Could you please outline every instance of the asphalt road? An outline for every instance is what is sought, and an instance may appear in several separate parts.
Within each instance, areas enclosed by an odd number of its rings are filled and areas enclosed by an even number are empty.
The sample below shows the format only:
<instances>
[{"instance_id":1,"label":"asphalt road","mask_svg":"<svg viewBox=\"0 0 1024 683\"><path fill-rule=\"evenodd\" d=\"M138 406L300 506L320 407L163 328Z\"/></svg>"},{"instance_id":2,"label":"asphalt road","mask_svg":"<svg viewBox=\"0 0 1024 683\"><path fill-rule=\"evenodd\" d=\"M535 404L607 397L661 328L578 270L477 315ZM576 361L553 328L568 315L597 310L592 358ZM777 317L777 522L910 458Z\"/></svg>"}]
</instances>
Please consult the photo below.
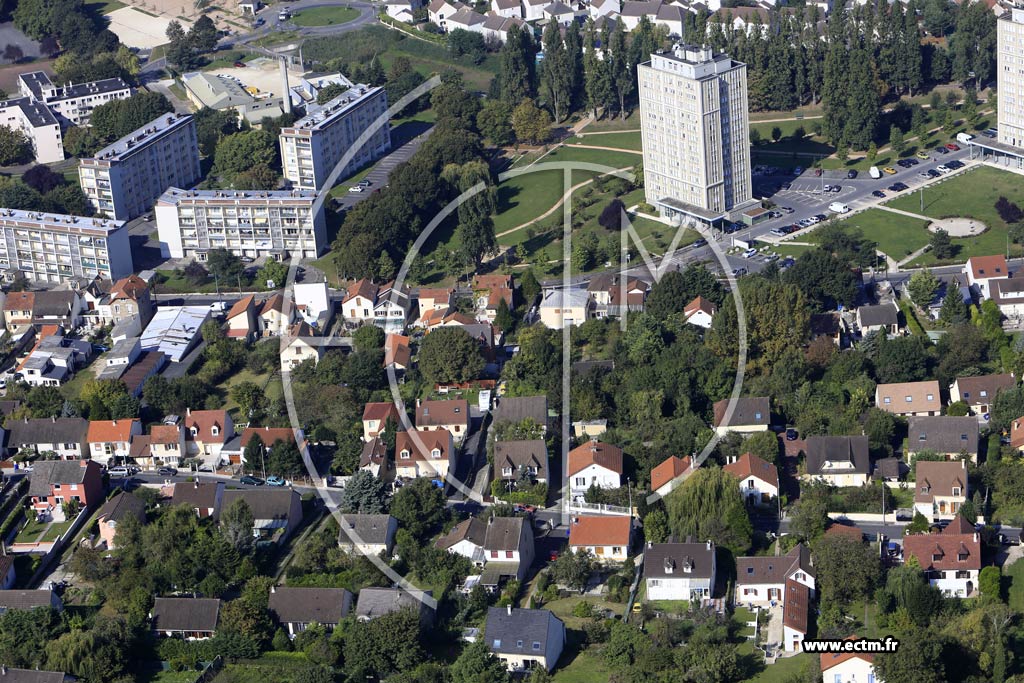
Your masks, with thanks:
<instances>
[{"instance_id":1,"label":"asphalt road","mask_svg":"<svg viewBox=\"0 0 1024 683\"><path fill-rule=\"evenodd\" d=\"M295 31L304 38L347 33L377 22L378 6L359 0L299 0L284 6L276 4L265 8L257 13L257 19L263 19L264 24L250 33L226 37L220 42L221 47L246 45L270 34ZM359 10L359 16L351 21L342 24L314 27L300 27L287 20L283 21L279 20L279 11L286 6L293 15L301 10L329 6L344 6Z\"/></svg>"}]
</instances>

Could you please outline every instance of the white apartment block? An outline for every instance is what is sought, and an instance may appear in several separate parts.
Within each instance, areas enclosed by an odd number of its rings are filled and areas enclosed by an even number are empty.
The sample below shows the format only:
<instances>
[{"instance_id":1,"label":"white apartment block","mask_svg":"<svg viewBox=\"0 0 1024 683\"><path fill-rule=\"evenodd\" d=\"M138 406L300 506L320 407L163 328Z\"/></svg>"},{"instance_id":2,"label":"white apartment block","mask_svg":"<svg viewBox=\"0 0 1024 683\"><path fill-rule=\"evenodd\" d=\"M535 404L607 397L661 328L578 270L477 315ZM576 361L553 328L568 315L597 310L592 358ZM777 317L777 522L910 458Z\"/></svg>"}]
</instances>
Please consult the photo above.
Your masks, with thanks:
<instances>
[{"instance_id":1,"label":"white apartment block","mask_svg":"<svg viewBox=\"0 0 1024 683\"><path fill-rule=\"evenodd\" d=\"M321 188L334 168L355 145L360 136L387 110L387 97L383 88L356 85L296 122L293 126L282 129L279 137L284 175L297 189L316 190ZM366 140L350 159L339 177L344 178L363 166L377 159L390 149L390 127L386 122Z\"/></svg>"},{"instance_id":2,"label":"white apartment block","mask_svg":"<svg viewBox=\"0 0 1024 683\"><path fill-rule=\"evenodd\" d=\"M166 257L195 259L204 262L210 249L224 248L239 256L256 258L267 256L277 259L316 257L327 245L325 218L322 205L313 211L318 193L311 191L258 191L184 190L171 187L157 200L155 214L162 254Z\"/></svg>"},{"instance_id":3,"label":"white apartment block","mask_svg":"<svg viewBox=\"0 0 1024 683\"><path fill-rule=\"evenodd\" d=\"M130 274L134 271L127 227L120 221L8 209L0 209L0 271L21 271L28 280L56 283L79 277L94 278L98 276L115 281Z\"/></svg>"},{"instance_id":4,"label":"white apartment block","mask_svg":"<svg viewBox=\"0 0 1024 683\"><path fill-rule=\"evenodd\" d=\"M60 124L48 107L27 97L23 97L0 102L0 125L4 125L14 130L21 130L32 143L37 163L48 163L64 160L64 154Z\"/></svg>"},{"instance_id":5,"label":"white apartment block","mask_svg":"<svg viewBox=\"0 0 1024 683\"><path fill-rule=\"evenodd\" d=\"M651 54L651 61L641 64L638 71L646 198L647 202L657 207L662 215L710 224L726 217L731 219L757 203L752 197L746 66L708 48L677 44L670 52Z\"/></svg>"},{"instance_id":6,"label":"white apartment block","mask_svg":"<svg viewBox=\"0 0 1024 683\"><path fill-rule=\"evenodd\" d=\"M199 153L195 122L192 116L171 113L161 116L135 131L99 151L93 158L83 158L79 167L80 183L84 192L98 212L119 220L129 220L147 212L168 187L191 187L201 176Z\"/></svg>"},{"instance_id":7,"label":"white apartment block","mask_svg":"<svg viewBox=\"0 0 1024 683\"><path fill-rule=\"evenodd\" d=\"M22 95L47 106L57 118L74 125L86 125L95 107L117 99L128 99L132 94L132 88L121 78L114 78L78 84L54 85L43 71L38 71L19 75L19 88Z\"/></svg>"},{"instance_id":8,"label":"white apartment block","mask_svg":"<svg viewBox=\"0 0 1024 683\"><path fill-rule=\"evenodd\" d=\"M1001 16L997 22L997 76L999 89L998 124L998 142L1016 147L1024 147L1024 9L1013 8Z\"/></svg>"}]
</instances>

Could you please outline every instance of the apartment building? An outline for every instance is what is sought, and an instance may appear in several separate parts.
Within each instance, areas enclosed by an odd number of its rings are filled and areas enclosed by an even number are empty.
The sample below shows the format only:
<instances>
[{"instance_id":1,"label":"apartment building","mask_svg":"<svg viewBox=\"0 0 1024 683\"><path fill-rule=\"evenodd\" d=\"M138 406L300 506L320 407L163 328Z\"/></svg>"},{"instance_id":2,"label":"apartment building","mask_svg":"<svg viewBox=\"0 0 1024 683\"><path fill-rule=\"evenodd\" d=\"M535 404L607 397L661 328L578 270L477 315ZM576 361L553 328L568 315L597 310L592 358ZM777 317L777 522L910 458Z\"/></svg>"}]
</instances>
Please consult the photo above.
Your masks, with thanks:
<instances>
[{"instance_id":1,"label":"apartment building","mask_svg":"<svg viewBox=\"0 0 1024 683\"><path fill-rule=\"evenodd\" d=\"M278 258L315 258L327 244L325 218L322 206L315 207L317 193L310 191L259 191L183 190L172 186L157 201L155 211L162 254L166 257L191 258L204 262L210 249L224 248L239 256L256 258L267 256Z\"/></svg>"},{"instance_id":2,"label":"apartment building","mask_svg":"<svg viewBox=\"0 0 1024 683\"><path fill-rule=\"evenodd\" d=\"M95 107L117 99L128 99L132 94L132 89L122 78L112 78L78 84L54 85L44 71L37 71L19 75L19 89L22 95L47 106L59 120L75 125L86 125Z\"/></svg>"},{"instance_id":3,"label":"apartment building","mask_svg":"<svg viewBox=\"0 0 1024 683\"><path fill-rule=\"evenodd\" d=\"M746 66L724 54L715 54L712 49L678 43L669 51L651 55L651 60L638 66L646 200L659 209L661 215L708 224L727 218L733 219L756 203L752 196Z\"/></svg>"},{"instance_id":4,"label":"apartment building","mask_svg":"<svg viewBox=\"0 0 1024 683\"><path fill-rule=\"evenodd\" d=\"M64 160L64 152L60 124L48 107L27 97L22 97L0 102L0 124L23 132L32 143L36 161L41 164Z\"/></svg>"},{"instance_id":5,"label":"apartment building","mask_svg":"<svg viewBox=\"0 0 1024 683\"><path fill-rule=\"evenodd\" d=\"M147 213L168 187L189 187L201 178L198 143L194 118L190 115L168 114L161 116L99 151L94 157L82 159L79 169L80 184L96 211L119 220L128 220Z\"/></svg>"},{"instance_id":6,"label":"apartment building","mask_svg":"<svg viewBox=\"0 0 1024 683\"><path fill-rule=\"evenodd\" d=\"M78 277L114 279L125 277L134 271L127 227L120 221L0 208L0 269L13 276L13 271L21 271L28 280L56 283Z\"/></svg>"},{"instance_id":7,"label":"apartment building","mask_svg":"<svg viewBox=\"0 0 1024 683\"><path fill-rule=\"evenodd\" d=\"M997 116L998 126L997 142L1019 148L1024 147L1024 9L1012 8L1000 17L997 22L997 75L999 87L999 104Z\"/></svg>"},{"instance_id":8,"label":"apartment building","mask_svg":"<svg viewBox=\"0 0 1024 683\"><path fill-rule=\"evenodd\" d=\"M356 85L296 122L293 126L281 129L280 142L284 175L296 188L307 190L320 190L334 168L350 150L355 148L357 140L387 109L387 97L384 88ZM356 150L339 177L345 178L359 168L379 158L390 149L390 128L386 123L377 130Z\"/></svg>"}]
</instances>

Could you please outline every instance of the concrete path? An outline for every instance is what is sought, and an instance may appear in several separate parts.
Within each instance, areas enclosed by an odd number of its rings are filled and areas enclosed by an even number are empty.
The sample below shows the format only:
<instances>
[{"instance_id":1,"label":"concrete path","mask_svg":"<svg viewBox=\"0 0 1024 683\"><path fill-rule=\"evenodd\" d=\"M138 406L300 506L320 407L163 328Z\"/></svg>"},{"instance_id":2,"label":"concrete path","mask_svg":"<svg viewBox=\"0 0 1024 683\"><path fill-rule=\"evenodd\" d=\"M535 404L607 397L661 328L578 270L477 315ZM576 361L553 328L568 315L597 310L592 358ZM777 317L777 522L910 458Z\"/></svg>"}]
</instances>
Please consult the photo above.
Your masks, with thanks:
<instances>
[{"instance_id":1,"label":"concrete path","mask_svg":"<svg viewBox=\"0 0 1024 683\"><path fill-rule=\"evenodd\" d=\"M914 218L931 222L933 219L927 216L890 207L879 203L874 208Z\"/></svg>"},{"instance_id":2,"label":"concrete path","mask_svg":"<svg viewBox=\"0 0 1024 683\"><path fill-rule=\"evenodd\" d=\"M930 249L930 245L925 245L907 256L903 259L896 263L897 268L901 267L922 255ZM893 260L887 256L888 262Z\"/></svg>"},{"instance_id":3,"label":"concrete path","mask_svg":"<svg viewBox=\"0 0 1024 683\"><path fill-rule=\"evenodd\" d=\"M635 154L642 157L642 151L614 147L585 144L577 144L566 144L565 147L573 149L590 149Z\"/></svg>"}]
</instances>

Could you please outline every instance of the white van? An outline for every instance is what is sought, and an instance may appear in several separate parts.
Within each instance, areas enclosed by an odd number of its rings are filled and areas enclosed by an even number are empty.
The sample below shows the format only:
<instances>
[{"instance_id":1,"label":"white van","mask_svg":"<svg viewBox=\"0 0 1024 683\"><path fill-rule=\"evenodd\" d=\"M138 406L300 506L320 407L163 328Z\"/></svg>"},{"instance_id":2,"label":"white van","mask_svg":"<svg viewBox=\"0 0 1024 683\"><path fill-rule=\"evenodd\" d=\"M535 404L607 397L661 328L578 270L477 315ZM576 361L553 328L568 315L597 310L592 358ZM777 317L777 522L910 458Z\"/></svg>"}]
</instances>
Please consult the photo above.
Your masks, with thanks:
<instances>
[{"instance_id":1,"label":"white van","mask_svg":"<svg viewBox=\"0 0 1024 683\"><path fill-rule=\"evenodd\" d=\"M828 207L830 211L840 214L844 214L850 211L849 205L841 202L832 202Z\"/></svg>"},{"instance_id":2,"label":"white van","mask_svg":"<svg viewBox=\"0 0 1024 683\"><path fill-rule=\"evenodd\" d=\"M958 133L956 136L956 140L961 143L966 144L970 142L975 136L965 133Z\"/></svg>"},{"instance_id":3,"label":"white van","mask_svg":"<svg viewBox=\"0 0 1024 683\"><path fill-rule=\"evenodd\" d=\"M881 178L881 173L877 166L872 166L869 170L869 174L871 178L876 179Z\"/></svg>"}]
</instances>

